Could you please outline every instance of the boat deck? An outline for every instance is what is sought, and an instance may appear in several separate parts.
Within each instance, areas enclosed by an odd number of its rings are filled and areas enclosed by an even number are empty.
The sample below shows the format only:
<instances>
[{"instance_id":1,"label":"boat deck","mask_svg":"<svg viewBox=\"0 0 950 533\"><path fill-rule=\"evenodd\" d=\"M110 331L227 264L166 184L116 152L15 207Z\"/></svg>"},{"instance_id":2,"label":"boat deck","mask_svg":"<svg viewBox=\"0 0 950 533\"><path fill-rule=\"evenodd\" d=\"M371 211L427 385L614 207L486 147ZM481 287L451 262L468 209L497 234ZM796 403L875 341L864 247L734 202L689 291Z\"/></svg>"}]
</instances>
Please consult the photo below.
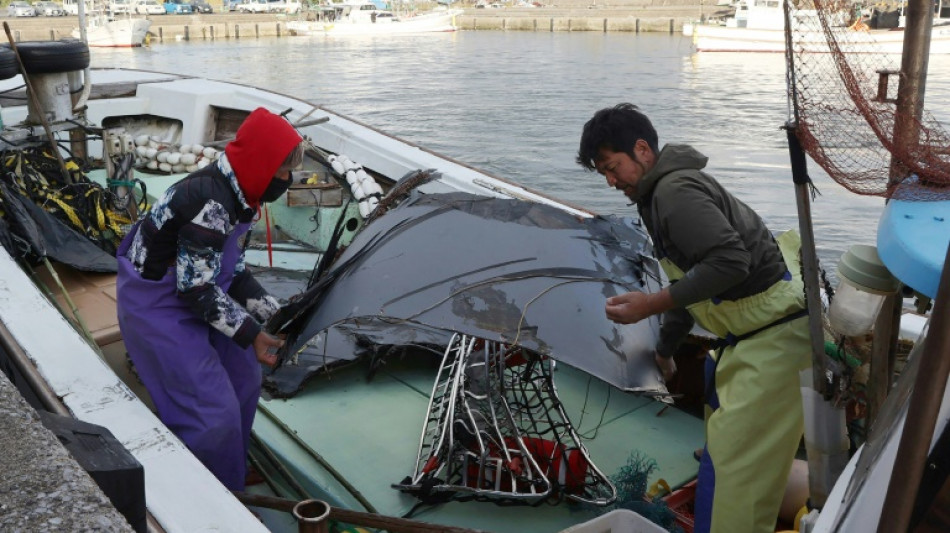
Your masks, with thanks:
<instances>
[{"instance_id":1,"label":"boat deck","mask_svg":"<svg viewBox=\"0 0 950 533\"><path fill-rule=\"evenodd\" d=\"M430 360L392 358L369 380L366 363L358 363L315 378L291 399L262 399L254 429L256 438L290 471L308 495L342 508L373 511L388 516L406 516L420 501L391 487L411 474L419 444L422 427L437 366ZM555 386L566 411L588 449L592 461L606 476L614 476L633 454L657 462L649 483L664 479L674 490L694 479L698 468L691 452L703 445L703 422L699 418L649 398L621 392L603 382L562 363L554 373ZM413 519L497 532L555 532L598 516L601 510L566 503L533 507L508 506L473 501L418 508ZM59 278L113 370L148 404L150 399L127 361L115 317L115 275L82 273L56 264ZM37 275L69 317L69 306L55 280L41 267ZM270 527L293 529L293 518L284 513L265 513ZM295 292L293 282L285 280L281 290ZM270 283L268 274L262 274L262 283ZM334 471L349 487L334 477ZM278 478L277 472L264 472ZM299 497L291 492L284 497Z\"/></svg>"},{"instance_id":2,"label":"boat deck","mask_svg":"<svg viewBox=\"0 0 950 533\"><path fill-rule=\"evenodd\" d=\"M367 366L358 364L313 381L294 398L262 400L255 426L256 436L287 465L291 465L295 478L311 495L337 506L366 510L353 494L357 492L381 514L391 516L406 516L420 501L389 486L402 481L413 468L436 368L428 363L393 359L370 380L366 376ZM607 476L615 475L633 453L656 462L657 467L650 480L651 484L662 478L674 489L695 478L698 466L691 453L703 444L703 425L700 419L651 399L622 393L604 383L566 365L558 365L554 380L567 413L584 439L594 464ZM439 523L498 532L555 532L599 515L598 510L565 503L554 506L545 503L533 508L471 501L421 508L412 518ZM329 465L352 485L350 491L340 485L323 465ZM319 458L307 451L316 450Z\"/></svg>"}]
</instances>

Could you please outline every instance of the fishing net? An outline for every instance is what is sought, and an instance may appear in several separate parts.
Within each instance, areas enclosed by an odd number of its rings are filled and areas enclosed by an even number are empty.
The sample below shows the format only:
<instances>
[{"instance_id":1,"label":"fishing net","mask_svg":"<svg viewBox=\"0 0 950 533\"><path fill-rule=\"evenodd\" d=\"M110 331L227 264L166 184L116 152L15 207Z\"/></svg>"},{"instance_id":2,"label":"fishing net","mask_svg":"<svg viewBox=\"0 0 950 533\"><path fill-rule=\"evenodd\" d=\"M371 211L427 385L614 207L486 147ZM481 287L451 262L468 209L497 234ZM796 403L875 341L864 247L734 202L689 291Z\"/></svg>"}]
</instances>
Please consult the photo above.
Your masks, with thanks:
<instances>
[{"instance_id":1,"label":"fishing net","mask_svg":"<svg viewBox=\"0 0 950 533\"><path fill-rule=\"evenodd\" d=\"M902 199L928 200L944 196L950 181L950 136L935 118L925 111L918 118L912 113L898 113L897 98L901 63L902 31L888 31L887 26L897 26L898 14L885 11L860 12L852 0L785 0L789 97L794 110L797 136L804 149L837 183L858 194L892 197L899 188Z\"/></svg>"},{"instance_id":2,"label":"fishing net","mask_svg":"<svg viewBox=\"0 0 950 533\"><path fill-rule=\"evenodd\" d=\"M2 178L12 192L27 198L63 223L83 235L105 252L114 255L120 241L133 221L130 211L126 208L120 209L116 207L116 197L112 191L90 180L81 169L81 161L73 159L65 160L70 182L66 181L58 161L47 148L38 147L6 152L2 154ZM0 209L5 214L4 198L0 198Z\"/></svg>"},{"instance_id":3,"label":"fishing net","mask_svg":"<svg viewBox=\"0 0 950 533\"><path fill-rule=\"evenodd\" d=\"M603 506L614 502L617 493L615 487L594 465L564 411L552 379L552 361L518 347L457 334L448 345L433 389L413 474L394 487L416 495L424 502L436 502L451 499L480 499L506 503L534 504L560 498Z\"/></svg>"}]
</instances>

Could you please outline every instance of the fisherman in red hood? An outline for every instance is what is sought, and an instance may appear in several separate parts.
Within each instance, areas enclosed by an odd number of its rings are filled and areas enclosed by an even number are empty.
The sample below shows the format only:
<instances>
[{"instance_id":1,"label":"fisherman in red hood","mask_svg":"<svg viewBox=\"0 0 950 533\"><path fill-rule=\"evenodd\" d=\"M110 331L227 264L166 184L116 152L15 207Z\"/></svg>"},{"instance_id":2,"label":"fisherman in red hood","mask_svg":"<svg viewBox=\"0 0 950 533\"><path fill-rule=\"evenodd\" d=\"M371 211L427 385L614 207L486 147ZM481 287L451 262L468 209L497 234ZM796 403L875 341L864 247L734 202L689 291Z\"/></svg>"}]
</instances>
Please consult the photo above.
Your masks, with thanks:
<instances>
[{"instance_id":1,"label":"fisherman in red hood","mask_svg":"<svg viewBox=\"0 0 950 533\"><path fill-rule=\"evenodd\" d=\"M267 293L245 268L242 243L258 214L261 202L275 202L292 183L291 171L303 162L302 138L285 118L258 107L241 125L236 136L217 160L171 186L127 235L117 253L119 268L117 283L118 317L127 350L165 425L172 430L229 490L244 490L247 448L261 388L261 364L275 365L275 351L283 342L263 331L261 325L281 307L277 299Z\"/></svg>"}]
</instances>

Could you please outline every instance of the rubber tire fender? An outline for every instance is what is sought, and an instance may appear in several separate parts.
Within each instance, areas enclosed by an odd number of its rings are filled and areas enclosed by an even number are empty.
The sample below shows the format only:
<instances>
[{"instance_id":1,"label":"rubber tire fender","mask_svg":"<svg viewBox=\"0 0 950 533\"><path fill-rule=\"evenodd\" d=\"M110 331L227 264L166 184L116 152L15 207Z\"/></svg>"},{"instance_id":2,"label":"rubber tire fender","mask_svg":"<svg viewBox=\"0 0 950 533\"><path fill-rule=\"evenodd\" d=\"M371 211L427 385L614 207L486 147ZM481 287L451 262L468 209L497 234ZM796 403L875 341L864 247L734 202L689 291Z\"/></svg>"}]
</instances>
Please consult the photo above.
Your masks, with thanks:
<instances>
[{"instance_id":1,"label":"rubber tire fender","mask_svg":"<svg viewBox=\"0 0 950 533\"><path fill-rule=\"evenodd\" d=\"M88 46L80 40L61 40L57 41L25 41L17 44L16 46L27 74L42 74L61 73L77 71L88 68L90 64L90 56Z\"/></svg>"},{"instance_id":2,"label":"rubber tire fender","mask_svg":"<svg viewBox=\"0 0 950 533\"><path fill-rule=\"evenodd\" d=\"M6 45L2 45L0 48L0 80L4 80L12 78L19 74L19 66L16 57L16 55L10 47Z\"/></svg>"}]
</instances>

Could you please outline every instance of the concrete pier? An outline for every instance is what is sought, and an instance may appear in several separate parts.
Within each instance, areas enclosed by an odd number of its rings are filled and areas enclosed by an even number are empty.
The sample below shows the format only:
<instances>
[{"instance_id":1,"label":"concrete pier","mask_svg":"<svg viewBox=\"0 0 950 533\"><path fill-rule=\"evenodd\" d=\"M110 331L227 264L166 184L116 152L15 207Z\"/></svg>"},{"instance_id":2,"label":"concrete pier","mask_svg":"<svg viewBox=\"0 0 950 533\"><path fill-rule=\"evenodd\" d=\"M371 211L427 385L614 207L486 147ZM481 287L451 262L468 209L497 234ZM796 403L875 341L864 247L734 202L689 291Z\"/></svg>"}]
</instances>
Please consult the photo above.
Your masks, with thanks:
<instances>
[{"instance_id":1,"label":"concrete pier","mask_svg":"<svg viewBox=\"0 0 950 533\"><path fill-rule=\"evenodd\" d=\"M86 472L72 457L51 431L42 425L35 411L23 398L4 373L0 373L0 451L0 511L0 531L90 531L133 532L132 528Z\"/></svg>"},{"instance_id":2,"label":"concrete pier","mask_svg":"<svg viewBox=\"0 0 950 533\"><path fill-rule=\"evenodd\" d=\"M487 30L496 31L543 31L652 32L678 33L685 22L712 16L721 16L728 8L698 4L696 0L627 0L623 5L588 5L579 0L570 0L555 7L521 8L511 7L482 9L466 8L455 20L461 31ZM274 37L291 37L286 24L295 19L296 15L215 13L211 14L151 16L150 40L153 44L172 41L269 38ZM78 17L55 17L16 18L7 20L16 41L69 39L78 27Z\"/></svg>"}]
</instances>

